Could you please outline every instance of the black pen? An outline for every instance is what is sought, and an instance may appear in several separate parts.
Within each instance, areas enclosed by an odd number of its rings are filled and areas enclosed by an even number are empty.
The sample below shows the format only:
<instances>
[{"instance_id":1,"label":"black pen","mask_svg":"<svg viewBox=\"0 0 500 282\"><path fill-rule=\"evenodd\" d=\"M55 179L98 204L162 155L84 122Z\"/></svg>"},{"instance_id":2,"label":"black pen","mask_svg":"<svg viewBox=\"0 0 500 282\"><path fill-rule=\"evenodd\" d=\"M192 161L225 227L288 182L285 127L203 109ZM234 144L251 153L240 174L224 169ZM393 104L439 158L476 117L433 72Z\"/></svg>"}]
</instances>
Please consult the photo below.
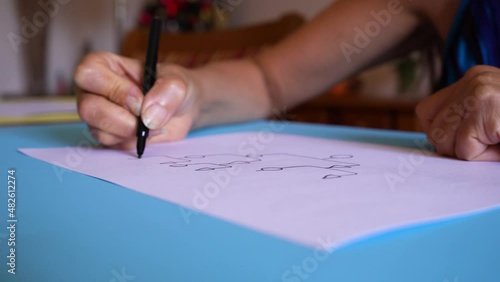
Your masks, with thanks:
<instances>
[{"instance_id":1,"label":"black pen","mask_svg":"<svg viewBox=\"0 0 500 282\"><path fill-rule=\"evenodd\" d=\"M146 60L144 78L142 90L144 96L150 91L156 81L156 67L158 58L158 54L159 44L161 32L162 23L159 17L155 17L151 23L149 39L147 52L146 56ZM137 139L137 152L138 158L141 158L143 154L145 149L146 143L149 133L149 129L145 125L140 115L138 120Z\"/></svg>"}]
</instances>

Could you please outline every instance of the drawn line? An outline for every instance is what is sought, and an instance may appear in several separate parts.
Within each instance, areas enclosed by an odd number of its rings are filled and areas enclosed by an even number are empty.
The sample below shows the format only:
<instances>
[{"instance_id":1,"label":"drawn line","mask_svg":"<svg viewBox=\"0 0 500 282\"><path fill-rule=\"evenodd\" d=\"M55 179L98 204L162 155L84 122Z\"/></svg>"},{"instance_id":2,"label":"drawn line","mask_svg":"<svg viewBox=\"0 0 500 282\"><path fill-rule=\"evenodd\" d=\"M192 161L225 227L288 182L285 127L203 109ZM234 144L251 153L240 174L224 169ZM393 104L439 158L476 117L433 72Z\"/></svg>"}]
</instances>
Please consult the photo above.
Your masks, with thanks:
<instances>
[{"instance_id":1,"label":"drawn line","mask_svg":"<svg viewBox=\"0 0 500 282\"><path fill-rule=\"evenodd\" d=\"M311 168L328 170L338 172L336 173L331 173L324 176L323 179L332 179L358 175L358 173L351 171L347 171L344 169L352 169L360 166L360 164L344 161L349 159L353 159L354 155L345 154L331 155L327 158L319 158L307 156L285 153L280 153L247 155L229 154L222 154L191 155L183 157L174 157L166 155L149 156L145 158L155 158L162 157L170 159L169 161L159 163L162 165L168 165L173 168L177 168L193 166L201 166L193 171L202 172L231 168L236 165L247 165L259 162L265 162L262 158L270 156L286 156L300 159L331 162L335 164L329 166L301 165L281 167L264 167L256 172L273 172L291 169ZM210 162L197 162L200 160L209 158L212 157L229 157L246 158L251 160L238 160L227 162L218 163Z\"/></svg>"}]
</instances>

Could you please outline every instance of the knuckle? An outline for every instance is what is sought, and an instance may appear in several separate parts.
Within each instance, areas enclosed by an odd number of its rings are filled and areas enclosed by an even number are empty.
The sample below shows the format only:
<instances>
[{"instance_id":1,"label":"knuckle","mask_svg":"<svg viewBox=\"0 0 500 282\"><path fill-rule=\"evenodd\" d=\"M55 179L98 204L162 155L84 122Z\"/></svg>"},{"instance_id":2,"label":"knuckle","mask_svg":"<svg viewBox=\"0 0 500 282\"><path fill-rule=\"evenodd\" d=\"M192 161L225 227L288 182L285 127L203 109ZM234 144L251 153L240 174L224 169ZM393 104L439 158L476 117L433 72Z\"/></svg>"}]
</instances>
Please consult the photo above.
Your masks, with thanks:
<instances>
[{"instance_id":1,"label":"knuckle","mask_svg":"<svg viewBox=\"0 0 500 282\"><path fill-rule=\"evenodd\" d=\"M493 86L487 83L482 82L484 81L476 80L474 86L474 92L472 96L473 98L477 99L482 102L486 102L495 97L495 90Z\"/></svg>"},{"instance_id":2,"label":"knuckle","mask_svg":"<svg viewBox=\"0 0 500 282\"><path fill-rule=\"evenodd\" d=\"M494 85L495 85L493 81L494 73L489 69L485 69L487 70L482 69L482 71L476 71L473 77L469 78L469 86L473 92L468 95L476 101L480 102L484 102L489 100L489 99L493 98L498 90Z\"/></svg>"},{"instance_id":3,"label":"knuckle","mask_svg":"<svg viewBox=\"0 0 500 282\"><path fill-rule=\"evenodd\" d=\"M465 74L465 78L466 77L470 79L474 79L486 73L490 72L490 68L486 66L480 65L479 65L471 67Z\"/></svg>"},{"instance_id":4,"label":"knuckle","mask_svg":"<svg viewBox=\"0 0 500 282\"><path fill-rule=\"evenodd\" d=\"M113 79L111 81L110 79L110 83L109 94L108 92L106 96L107 96L109 100L117 104L122 105L124 104L124 97L126 93L124 93L122 84L119 80Z\"/></svg>"},{"instance_id":5,"label":"knuckle","mask_svg":"<svg viewBox=\"0 0 500 282\"><path fill-rule=\"evenodd\" d=\"M107 60L112 54L103 52L99 52L97 53L92 53L85 56L75 70L74 77L75 83L80 86L85 85L89 83L94 79L99 76L100 67L98 67L102 62Z\"/></svg>"},{"instance_id":6,"label":"knuckle","mask_svg":"<svg viewBox=\"0 0 500 282\"><path fill-rule=\"evenodd\" d=\"M473 81L478 82L484 84L488 84L492 82L493 80L494 73L489 69L484 69L480 71L476 72L472 79Z\"/></svg>"},{"instance_id":7,"label":"knuckle","mask_svg":"<svg viewBox=\"0 0 500 282\"><path fill-rule=\"evenodd\" d=\"M189 80L187 74L187 70L184 68L180 66L174 65L166 65L168 66L161 67L159 68L158 77L160 79L164 79L162 80L169 81L172 85L176 85L180 87L186 88L187 85Z\"/></svg>"},{"instance_id":8,"label":"knuckle","mask_svg":"<svg viewBox=\"0 0 500 282\"><path fill-rule=\"evenodd\" d=\"M94 68L93 68L91 63L83 61L80 65L76 68L74 76L75 83L79 86L85 85L88 77L95 72Z\"/></svg>"},{"instance_id":9,"label":"knuckle","mask_svg":"<svg viewBox=\"0 0 500 282\"><path fill-rule=\"evenodd\" d=\"M163 106L169 106L176 107L183 103L187 97L188 85L186 81L181 77L171 75L167 77L159 77L155 85L155 91L154 95L150 96L145 96L149 104L155 102Z\"/></svg>"},{"instance_id":10,"label":"knuckle","mask_svg":"<svg viewBox=\"0 0 500 282\"><path fill-rule=\"evenodd\" d=\"M173 77L167 80L166 83L166 90L174 96L174 98L178 99L182 99L186 94L187 88L187 84L185 80L179 77Z\"/></svg>"}]
</instances>

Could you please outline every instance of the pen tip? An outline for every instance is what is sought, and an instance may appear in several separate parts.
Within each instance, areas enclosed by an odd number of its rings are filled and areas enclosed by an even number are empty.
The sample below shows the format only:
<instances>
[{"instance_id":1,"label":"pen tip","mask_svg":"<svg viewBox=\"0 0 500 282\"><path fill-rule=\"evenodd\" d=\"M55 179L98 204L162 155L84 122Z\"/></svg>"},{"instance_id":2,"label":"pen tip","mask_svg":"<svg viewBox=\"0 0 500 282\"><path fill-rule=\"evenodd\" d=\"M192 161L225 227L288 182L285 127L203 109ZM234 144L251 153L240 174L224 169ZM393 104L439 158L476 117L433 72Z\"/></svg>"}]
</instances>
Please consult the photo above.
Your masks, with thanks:
<instances>
[{"instance_id":1,"label":"pen tip","mask_svg":"<svg viewBox=\"0 0 500 282\"><path fill-rule=\"evenodd\" d=\"M139 138L137 144L137 155L139 159L141 159L143 155L145 148L146 143L146 139L144 138Z\"/></svg>"}]
</instances>

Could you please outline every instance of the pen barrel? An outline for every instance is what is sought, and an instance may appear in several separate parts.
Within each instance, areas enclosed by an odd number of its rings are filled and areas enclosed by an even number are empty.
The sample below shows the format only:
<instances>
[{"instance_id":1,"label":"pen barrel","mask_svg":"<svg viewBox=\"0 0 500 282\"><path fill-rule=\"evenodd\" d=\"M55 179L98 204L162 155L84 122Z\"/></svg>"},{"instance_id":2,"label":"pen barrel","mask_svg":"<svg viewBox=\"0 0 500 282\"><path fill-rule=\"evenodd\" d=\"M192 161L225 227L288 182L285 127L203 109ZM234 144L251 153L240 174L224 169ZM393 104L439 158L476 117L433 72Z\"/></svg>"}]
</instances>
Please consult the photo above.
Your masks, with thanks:
<instances>
[{"instance_id":1,"label":"pen barrel","mask_svg":"<svg viewBox=\"0 0 500 282\"><path fill-rule=\"evenodd\" d=\"M158 57L159 46L162 24L161 20L157 17L155 17L152 22L150 30L149 40L146 57L146 61L143 85L143 95L146 95L152 88L156 81L156 72ZM145 125L141 117L139 119L137 131L137 149L138 157L141 158L143 153L145 149L146 143L149 133L149 129Z\"/></svg>"},{"instance_id":2,"label":"pen barrel","mask_svg":"<svg viewBox=\"0 0 500 282\"><path fill-rule=\"evenodd\" d=\"M162 24L161 20L157 17L155 17L151 24L148 47L147 50L144 78L143 85L143 94L146 95L151 89L156 81L156 69L158 58L159 44L161 32Z\"/></svg>"},{"instance_id":3,"label":"pen barrel","mask_svg":"<svg viewBox=\"0 0 500 282\"><path fill-rule=\"evenodd\" d=\"M142 120L143 119L139 119L139 123L138 124L136 136L140 139L142 138L147 139L149 135L149 130Z\"/></svg>"}]
</instances>

